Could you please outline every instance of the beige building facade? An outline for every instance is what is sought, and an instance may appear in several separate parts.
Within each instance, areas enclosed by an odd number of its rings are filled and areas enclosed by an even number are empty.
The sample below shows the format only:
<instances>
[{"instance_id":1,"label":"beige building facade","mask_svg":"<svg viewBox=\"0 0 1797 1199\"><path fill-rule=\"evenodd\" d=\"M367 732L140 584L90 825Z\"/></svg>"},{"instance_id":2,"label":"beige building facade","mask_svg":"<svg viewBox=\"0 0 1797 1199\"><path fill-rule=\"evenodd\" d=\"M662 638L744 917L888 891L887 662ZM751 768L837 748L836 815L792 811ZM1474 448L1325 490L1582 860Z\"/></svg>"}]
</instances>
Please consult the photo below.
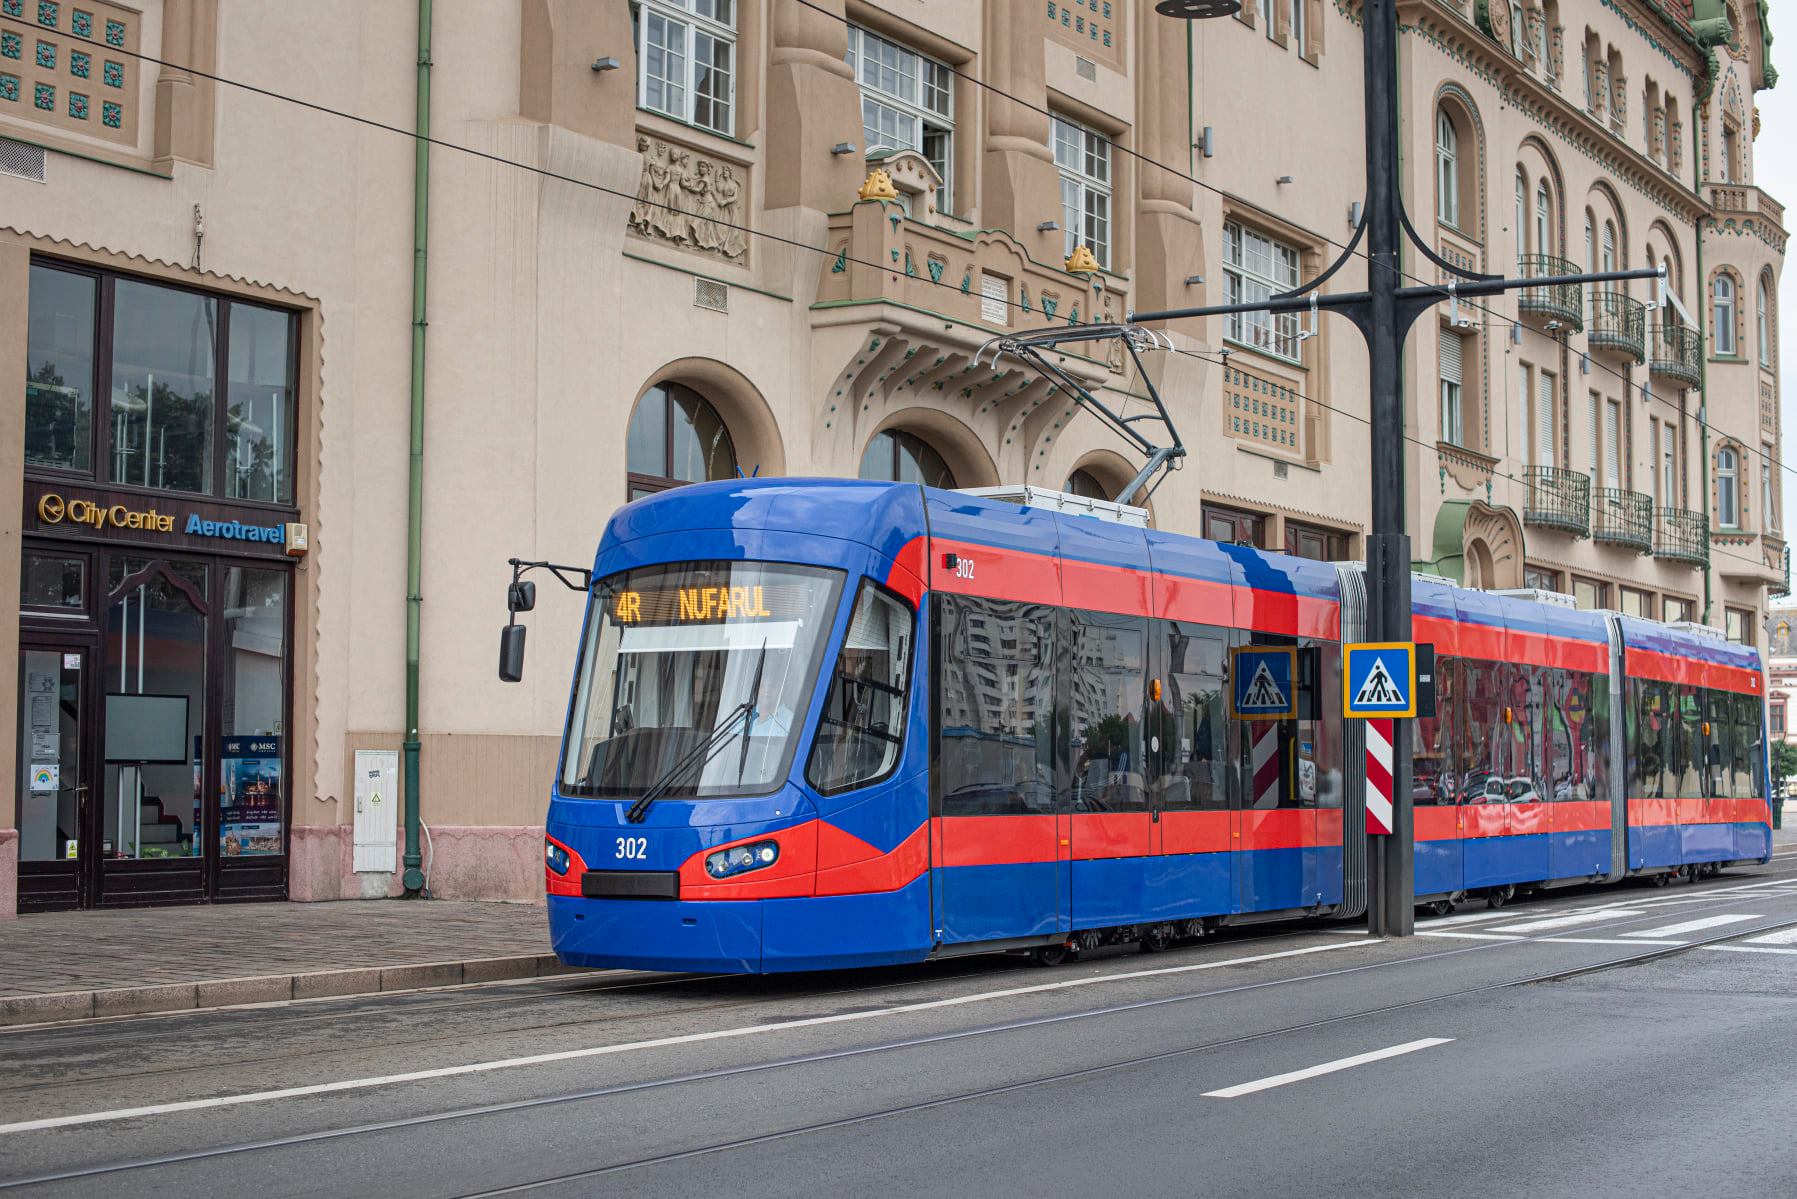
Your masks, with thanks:
<instances>
[{"instance_id":1,"label":"beige building facade","mask_svg":"<svg viewBox=\"0 0 1797 1199\"><path fill-rule=\"evenodd\" d=\"M0 911L213 899L374 897L398 892L396 754L406 734L406 622L417 617L419 786L432 894L532 900L541 894L541 830L575 648L581 596L546 588L530 623L532 667L520 686L496 681L492 649L510 557L583 563L619 503L681 482L746 475L859 475L962 487L1019 483L1114 495L1141 463L1062 389L980 348L1004 333L1271 295L1319 274L1352 238L1363 176L1358 8L1314 0L1252 0L1239 17L1185 25L1140 0L475 0L430 4L187 0L0 0L0 377L13 379L0 419L0 574L22 582L0 591L1 736ZM1754 187L1755 91L1773 84L1763 6L1642 0L1419 1L1400 5L1405 195L1411 223L1443 261L1490 273L1665 265L1668 288L1535 289L1494 302L1443 306L1409 341L1408 516L1418 568L1486 587L1546 586L1590 606L1713 623L1750 640L1783 578L1775 310L1785 237L1780 204ZM1146 364L1191 454L1147 502L1158 527L1326 558L1358 558L1368 515L1366 353L1343 321L1250 317L1173 323ZM1147 391L1122 352L1089 347L1060 365L1117 409L1142 412ZM407 515L413 429L422 432L417 521ZM1328 287L1364 286L1363 260L1351 258ZM432 138L417 189L421 94ZM1406 269L1432 281L1440 266L1413 254ZM422 569L408 604L409 539Z\"/></svg>"}]
</instances>

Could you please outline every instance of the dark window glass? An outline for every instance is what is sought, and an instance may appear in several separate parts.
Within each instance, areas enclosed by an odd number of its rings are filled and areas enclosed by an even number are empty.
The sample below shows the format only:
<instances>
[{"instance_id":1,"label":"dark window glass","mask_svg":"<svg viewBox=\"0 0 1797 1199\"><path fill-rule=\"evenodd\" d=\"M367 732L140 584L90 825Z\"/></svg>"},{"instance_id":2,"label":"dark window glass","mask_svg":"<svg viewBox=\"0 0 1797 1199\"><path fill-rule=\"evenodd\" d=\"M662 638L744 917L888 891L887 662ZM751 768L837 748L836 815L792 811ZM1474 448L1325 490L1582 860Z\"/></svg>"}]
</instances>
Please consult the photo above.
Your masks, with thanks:
<instances>
[{"instance_id":1,"label":"dark window glass","mask_svg":"<svg viewBox=\"0 0 1797 1199\"><path fill-rule=\"evenodd\" d=\"M911 611L896 598L870 582L863 582L832 677L808 769L808 778L820 792L829 793L872 782L889 774L898 761L903 736L915 625Z\"/></svg>"},{"instance_id":2,"label":"dark window glass","mask_svg":"<svg viewBox=\"0 0 1797 1199\"><path fill-rule=\"evenodd\" d=\"M1735 699L1736 711L1736 757L1734 762L1736 798L1760 798L1767 794L1763 779L1764 754L1765 750L1760 703L1756 697L1737 695Z\"/></svg>"},{"instance_id":3,"label":"dark window glass","mask_svg":"<svg viewBox=\"0 0 1797 1199\"><path fill-rule=\"evenodd\" d=\"M1641 679L1629 679L1627 683L1627 722L1626 735L1629 755L1630 795L1636 798L1660 798L1666 795L1667 773L1668 725L1664 694L1661 684Z\"/></svg>"},{"instance_id":4,"label":"dark window glass","mask_svg":"<svg viewBox=\"0 0 1797 1199\"><path fill-rule=\"evenodd\" d=\"M212 443L218 304L212 298L122 278L115 285L110 408L112 481L173 490L202 492L212 490Z\"/></svg>"},{"instance_id":5,"label":"dark window glass","mask_svg":"<svg viewBox=\"0 0 1797 1199\"><path fill-rule=\"evenodd\" d=\"M1171 810L1207 809L1220 810L1229 807L1229 725L1224 691L1228 641L1224 630L1176 622L1160 622L1159 629L1167 644L1167 677L1161 704L1155 709L1157 725L1166 725L1169 731L1153 733L1162 738L1161 770L1153 784L1159 806Z\"/></svg>"},{"instance_id":6,"label":"dark window glass","mask_svg":"<svg viewBox=\"0 0 1797 1199\"><path fill-rule=\"evenodd\" d=\"M1102 483L1091 472L1084 470L1075 470L1069 478L1065 489L1068 493L1086 498L1108 500L1112 497Z\"/></svg>"},{"instance_id":7,"label":"dark window glass","mask_svg":"<svg viewBox=\"0 0 1797 1199\"><path fill-rule=\"evenodd\" d=\"M953 490L957 485L954 475L940 454L929 444L910 432L900 430L878 433L869 442L859 468L859 477L863 479L916 483L928 487Z\"/></svg>"},{"instance_id":8,"label":"dark window glass","mask_svg":"<svg viewBox=\"0 0 1797 1199\"><path fill-rule=\"evenodd\" d=\"M1341 723L1338 713L1321 720L1301 719L1296 724L1295 789L1299 807L1339 808L1342 802L1341 753ZM1340 647L1325 641L1303 641L1299 656L1301 696L1306 688L1316 697L1315 708L1324 713L1336 712L1329 697L1340 695Z\"/></svg>"},{"instance_id":9,"label":"dark window glass","mask_svg":"<svg viewBox=\"0 0 1797 1199\"><path fill-rule=\"evenodd\" d=\"M23 554L20 601L22 608L66 614L79 614L85 611L86 558L82 557L30 552Z\"/></svg>"},{"instance_id":10,"label":"dark window glass","mask_svg":"<svg viewBox=\"0 0 1797 1199\"><path fill-rule=\"evenodd\" d=\"M1608 675L1579 673L1571 676L1568 719L1576 731L1577 758L1572 772L1575 779L1582 780L1586 792L1581 798L1606 801L1610 795L1608 772L1610 759L1611 699ZM1581 703L1584 709L1582 719L1579 714Z\"/></svg>"},{"instance_id":11,"label":"dark window glass","mask_svg":"<svg viewBox=\"0 0 1797 1199\"><path fill-rule=\"evenodd\" d=\"M292 499L291 466L294 429L291 333L294 321L288 313L244 304L233 304L230 308L228 405L226 415L226 493L227 497L289 504Z\"/></svg>"},{"instance_id":12,"label":"dark window glass","mask_svg":"<svg viewBox=\"0 0 1797 1199\"><path fill-rule=\"evenodd\" d=\"M1262 547L1264 518L1258 514L1205 504L1202 509L1202 520L1204 536L1208 539L1228 544L1240 544Z\"/></svg>"},{"instance_id":13,"label":"dark window glass","mask_svg":"<svg viewBox=\"0 0 1797 1199\"><path fill-rule=\"evenodd\" d=\"M1347 558L1347 536L1339 532L1294 521L1287 520L1285 524L1285 552L1295 556L1322 561L1338 561Z\"/></svg>"},{"instance_id":14,"label":"dark window glass","mask_svg":"<svg viewBox=\"0 0 1797 1199\"><path fill-rule=\"evenodd\" d=\"M1712 798L1732 798L1734 794L1731 766L1735 750L1734 706L1732 695L1720 691L1700 689L1704 717L1702 732L1704 746L1703 795Z\"/></svg>"},{"instance_id":15,"label":"dark window glass","mask_svg":"<svg viewBox=\"0 0 1797 1199\"><path fill-rule=\"evenodd\" d=\"M283 828L286 812L285 759L288 745L285 730L287 595L289 572L232 566L223 571L223 588L226 656L224 665L221 725L219 852L225 856L257 856L283 853Z\"/></svg>"},{"instance_id":16,"label":"dark window glass","mask_svg":"<svg viewBox=\"0 0 1797 1199\"><path fill-rule=\"evenodd\" d=\"M1505 705L1498 663L1468 659L1463 662L1465 733L1459 764L1461 773L1460 794L1464 803L1504 802L1505 797L1505 779L1508 774L1510 729L1505 722Z\"/></svg>"},{"instance_id":17,"label":"dark window glass","mask_svg":"<svg viewBox=\"0 0 1797 1199\"><path fill-rule=\"evenodd\" d=\"M1557 592L1561 590L1561 579L1558 572L1532 566L1524 566L1524 586L1531 588Z\"/></svg>"},{"instance_id":18,"label":"dark window glass","mask_svg":"<svg viewBox=\"0 0 1797 1199\"><path fill-rule=\"evenodd\" d=\"M1074 612L1070 613L1071 667L1068 679L1071 726L1071 809L1076 813L1145 810L1142 716L1146 682L1146 627L1141 618L1090 612Z\"/></svg>"},{"instance_id":19,"label":"dark window glass","mask_svg":"<svg viewBox=\"0 0 1797 1199\"><path fill-rule=\"evenodd\" d=\"M1461 659L1445 656L1437 659L1435 676L1437 704L1435 717L1418 717L1416 722L1413 753L1413 800L1418 805L1451 804L1457 802L1459 787L1455 750L1464 721L1461 697Z\"/></svg>"},{"instance_id":20,"label":"dark window glass","mask_svg":"<svg viewBox=\"0 0 1797 1199\"><path fill-rule=\"evenodd\" d=\"M95 382L95 345L96 281L90 277L35 264L30 268L25 401L25 465L86 472L91 470L92 417Z\"/></svg>"},{"instance_id":21,"label":"dark window glass","mask_svg":"<svg viewBox=\"0 0 1797 1199\"><path fill-rule=\"evenodd\" d=\"M652 386L638 403L627 432L627 467L631 500L686 483L736 478L737 461L729 431L714 407L702 395L676 382Z\"/></svg>"},{"instance_id":22,"label":"dark window glass","mask_svg":"<svg viewBox=\"0 0 1797 1199\"><path fill-rule=\"evenodd\" d=\"M1673 759L1677 784L1676 795L1680 798L1700 798L1707 794L1703 771L1707 753L1703 729L1702 697L1698 688L1690 686L1669 686L1668 691L1676 703L1676 729L1677 745Z\"/></svg>"},{"instance_id":23,"label":"dark window glass","mask_svg":"<svg viewBox=\"0 0 1797 1199\"><path fill-rule=\"evenodd\" d=\"M1046 606L938 594L940 685L937 716L940 745L941 810L944 815L1045 814L1053 813L1053 672L1054 610Z\"/></svg>"}]
</instances>

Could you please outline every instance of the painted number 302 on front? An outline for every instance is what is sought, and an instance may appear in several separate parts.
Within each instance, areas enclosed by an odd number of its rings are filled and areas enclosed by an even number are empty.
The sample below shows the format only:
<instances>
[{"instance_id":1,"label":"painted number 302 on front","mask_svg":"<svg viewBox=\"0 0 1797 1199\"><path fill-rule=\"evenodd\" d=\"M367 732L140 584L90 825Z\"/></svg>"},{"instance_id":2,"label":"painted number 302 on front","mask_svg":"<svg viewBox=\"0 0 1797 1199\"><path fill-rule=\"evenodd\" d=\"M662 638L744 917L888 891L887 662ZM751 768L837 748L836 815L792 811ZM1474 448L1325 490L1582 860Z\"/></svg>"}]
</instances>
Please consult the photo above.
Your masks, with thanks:
<instances>
[{"instance_id":1,"label":"painted number 302 on front","mask_svg":"<svg viewBox=\"0 0 1797 1199\"><path fill-rule=\"evenodd\" d=\"M621 837L616 839L615 846L615 857L619 859L641 860L647 857L647 839L643 837Z\"/></svg>"},{"instance_id":2,"label":"painted number 302 on front","mask_svg":"<svg viewBox=\"0 0 1797 1199\"><path fill-rule=\"evenodd\" d=\"M954 577L964 579L973 579L975 575L975 564L972 558L964 556L957 556L953 563Z\"/></svg>"}]
</instances>

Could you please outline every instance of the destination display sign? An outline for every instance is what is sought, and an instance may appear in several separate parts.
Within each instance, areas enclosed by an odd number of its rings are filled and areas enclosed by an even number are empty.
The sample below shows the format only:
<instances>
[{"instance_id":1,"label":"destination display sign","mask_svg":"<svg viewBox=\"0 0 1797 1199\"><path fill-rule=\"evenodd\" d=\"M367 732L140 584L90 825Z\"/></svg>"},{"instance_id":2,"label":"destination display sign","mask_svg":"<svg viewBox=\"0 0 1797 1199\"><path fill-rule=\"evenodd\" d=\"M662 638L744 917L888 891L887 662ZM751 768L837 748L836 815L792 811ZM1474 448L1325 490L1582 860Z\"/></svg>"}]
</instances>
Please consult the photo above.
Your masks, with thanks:
<instances>
[{"instance_id":1,"label":"destination display sign","mask_svg":"<svg viewBox=\"0 0 1797 1199\"><path fill-rule=\"evenodd\" d=\"M669 625L733 621L790 620L808 616L809 598L803 588L795 586L754 584L657 588L631 588L614 591L609 602L610 615L617 623L627 625Z\"/></svg>"}]
</instances>

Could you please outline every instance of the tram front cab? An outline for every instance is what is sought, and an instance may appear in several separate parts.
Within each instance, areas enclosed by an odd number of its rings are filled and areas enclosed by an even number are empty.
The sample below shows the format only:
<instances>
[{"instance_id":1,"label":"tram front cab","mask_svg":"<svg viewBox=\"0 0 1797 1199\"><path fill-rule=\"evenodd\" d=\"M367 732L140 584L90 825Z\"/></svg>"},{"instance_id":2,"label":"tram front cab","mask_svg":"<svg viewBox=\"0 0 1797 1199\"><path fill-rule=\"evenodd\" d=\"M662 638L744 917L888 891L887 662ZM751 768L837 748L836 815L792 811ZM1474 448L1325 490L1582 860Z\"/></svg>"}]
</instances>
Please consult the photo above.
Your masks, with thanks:
<instances>
[{"instance_id":1,"label":"tram front cab","mask_svg":"<svg viewBox=\"0 0 1797 1199\"><path fill-rule=\"evenodd\" d=\"M597 554L545 838L547 906L553 949L566 965L682 971L762 972L884 964L923 959L933 947L928 871L927 742L919 715L924 513L919 487L846 481L736 481L686 487L632 503L613 515Z\"/></svg>"}]
</instances>

